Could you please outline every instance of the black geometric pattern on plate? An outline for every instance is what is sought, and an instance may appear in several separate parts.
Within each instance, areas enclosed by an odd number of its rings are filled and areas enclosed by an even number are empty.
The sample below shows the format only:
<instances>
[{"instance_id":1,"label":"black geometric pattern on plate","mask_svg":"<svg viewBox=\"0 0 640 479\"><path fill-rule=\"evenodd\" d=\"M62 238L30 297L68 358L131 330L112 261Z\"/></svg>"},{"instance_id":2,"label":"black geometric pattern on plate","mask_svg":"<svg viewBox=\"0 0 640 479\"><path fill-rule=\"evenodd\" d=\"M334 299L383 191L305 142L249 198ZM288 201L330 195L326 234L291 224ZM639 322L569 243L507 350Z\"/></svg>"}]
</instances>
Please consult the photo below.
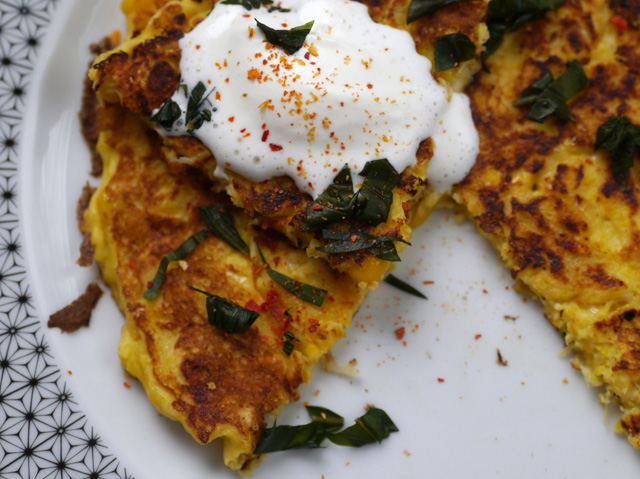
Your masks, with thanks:
<instances>
[{"instance_id":1,"label":"black geometric pattern on plate","mask_svg":"<svg viewBox=\"0 0 640 479\"><path fill-rule=\"evenodd\" d=\"M131 479L91 426L75 401L51 355L34 308L23 260L17 206L17 171L19 163L18 153L25 97L44 34L58 2L54 0L0 0L0 479L38 479L42 478L69 479Z\"/></svg>"}]
</instances>

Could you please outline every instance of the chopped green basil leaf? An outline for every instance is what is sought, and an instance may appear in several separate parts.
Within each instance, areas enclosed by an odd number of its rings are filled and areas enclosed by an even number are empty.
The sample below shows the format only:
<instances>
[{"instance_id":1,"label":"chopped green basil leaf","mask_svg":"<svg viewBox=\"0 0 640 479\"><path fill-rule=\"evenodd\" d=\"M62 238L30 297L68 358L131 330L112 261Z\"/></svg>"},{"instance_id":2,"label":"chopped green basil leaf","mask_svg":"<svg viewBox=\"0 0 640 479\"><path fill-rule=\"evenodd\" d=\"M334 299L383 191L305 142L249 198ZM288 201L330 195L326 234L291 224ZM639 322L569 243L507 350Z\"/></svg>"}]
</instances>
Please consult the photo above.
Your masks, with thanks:
<instances>
[{"instance_id":1,"label":"chopped green basil leaf","mask_svg":"<svg viewBox=\"0 0 640 479\"><path fill-rule=\"evenodd\" d=\"M266 261L260 248L258 246L258 251L262 261L270 278L281 286L290 293L309 303L318 306L322 305L327 295L327 291L298 281L279 272L271 268Z\"/></svg>"},{"instance_id":2,"label":"chopped green basil leaf","mask_svg":"<svg viewBox=\"0 0 640 479\"><path fill-rule=\"evenodd\" d=\"M161 126L166 129L171 129L176 120L180 118L181 114L181 110L179 106L176 102L169 98L150 119L152 121L157 123Z\"/></svg>"},{"instance_id":3,"label":"chopped green basil leaf","mask_svg":"<svg viewBox=\"0 0 640 479\"><path fill-rule=\"evenodd\" d=\"M564 121L575 121L567 105L568 101L583 90L589 84L581 65L576 59L567 63L567 68L559 77L554 80L551 74L547 73L533 83L522 92L518 99L513 102L514 106L521 106L532 105L527 118L542 124L549 116L553 115Z\"/></svg>"},{"instance_id":4,"label":"chopped green basil leaf","mask_svg":"<svg viewBox=\"0 0 640 479\"><path fill-rule=\"evenodd\" d=\"M207 228L213 233L225 241L231 246L237 250L249 255L249 248L237 231L233 223L233 219L226 209L224 203L219 203L209 207L198 207Z\"/></svg>"},{"instance_id":5,"label":"chopped green basil leaf","mask_svg":"<svg viewBox=\"0 0 640 479\"><path fill-rule=\"evenodd\" d=\"M329 432L326 437L333 443L344 446L359 447L376 442L380 442L388 437L393 432L398 432L399 430L389 417L383 410L371 407L364 415L356 419L354 425L347 428L340 432L336 433Z\"/></svg>"},{"instance_id":6,"label":"chopped green basil leaf","mask_svg":"<svg viewBox=\"0 0 640 479\"><path fill-rule=\"evenodd\" d=\"M392 274L388 274L384 279L384 283L385 282L407 293L425 299L429 299L425 295L413 287Z\"/></svg>"},{"instance_id":7,"label":"chopped green basil leaf","mask_svg":"<svg viewBox=\"0 0 640 479\"><path fill-rule=\"evenodd\" d=\"M435 65L436 71L441 71L457 67L463 62L473 59L476 54L476 46L467 36L461 33L454 33L439 36L435 43Z\"/></svg>"},{"instance_id":8,"label":"chopped green basil leaf","mask_svg":"<svg viewBox=\"0 0 640 479\"><path fill-rule=\"evenodd\" d=\"M228 299L192 287L192 289L206 295L206 308L209 323L219 329L232 334L245 332L255 321L259 317L259 313L240 306Z\"/></svg>"},{"instance_id":9,"label":"chopped green basil leaf","mask_svg":"<svg viewBox=\"0 0 640 479\"><path fill-rule=\"evenodd\" d=\"M397 185L400 180L400 176L387 159L377 159L368 162L360 173L365 179L358 193L357 202L358 210L357 217L361 220L373 225L377 225L387 220L393 199L393 188Z\"/></svg>"},{"instance_id":10,"label":"chopped green basil leaf","mask_svg":"<svg viewBox=\"0 0 640 479\"><path fill-rule=\"evenodd\" d=\"M303 25L295 27L289 30L276 30L262 23L256 19L256 23L265 36L268 42L274 45L282 48L290 54L293 54L300 49L303 45L307 36L311 31L314 21L309 22Z\"/></svg>"},{"instance_id":11,"label":"chopped green basil leaf","mask_svg":"<svg viewBox=\"0 0 640 479\"><path fill-rule=\"evenodd\" d=\"M505 33L518 30L523 24L543 18L546 13L551 10L555 10L564 4L565 0L491 0L488 5L487 10L487 18L486 22L490 36L489 40L484 44L485 49L482 54L483 63L489 56L493 54L502 43Z\"/></svg>"},{"instance_id":12,"label":"chopped green basil leaf","mask_svg":"<svg viewBox=\"0 0 640 479\"><path fill-rule=\"evenodd\" d=\"M617 176L633 166L635 152L636 148L640 149L640 130L625 116L618 115L609 119L598 128L596 135L595 150L602 148L609 153L611 160L611 165L614 176Z\"/></svg>"},{"instance_id":13,"label":"chopped green basil leaf","mask_svg":"<svg viewBox=\"0 0 640 479\"><path fill-rule=\"evenodd\" d=\"M172 261L181 261L199 244L207 237L208 229L204 229L191 236L177 248L173 251L163 256L157 271L147 290L143 294L144 298L152 301L156 299L157 295L165 277L168 266Z\"/></svg>"},{"instance_id":14,"label":"chopped green basil leaf","mask_svg":"<svg viewBox=\"0 0 640 479\"><path fill-rule=\"evenodd\" d=\"M293 351L295 346L293 341L295 341L299 342L299 338L298 340L294 335L294 334L289 331L285 331L283 335L285 342L284 340L283 346L283 350L288 357Z\"/></svg>"},{"instance_id":15,"label":"chopped green basil leaf","mask_svg":"<svg viewBox=\"0 0 640 479\"><path fill-rule=\"evenodd\" d=\"M314 449L321 447L322 441L326 438L339 445L358 447L376 442L380 442L398 429L385 412L379 409L371 407L363 416L355 420L356 424L338 433L344 424L344 419L337 414L325 408L314 406L305 406L311 419L310 423L298 426L275 426L264 430L254 453L259 454L282 451L291 449L308 448Z\"/></svg>"},{"instance_id":16,"label":"chopped green basil leaf","mask_svg":"<svg viewBox=\"0 0 640 479\"><path fill-rule=\"evenodd\" d=\"M362 250L367 250L379 258L385 260L395 262L400 261L394 242L399 241L409 245L410 243L399 237L393 236L381 236L364 233L352 233L347 231L327 230L322 230L323 239L328 239L334 241L324 246L318 247L315 249L326 254L347 253Z\"/></svg>"},{"instance_id":17,"label":"chopped green basil leaf","mask_svg":"<svg viewBox=\"0 0 640 479\"><path fill-rule=\"evenodd\" d=\"M355 213L356 199L356 195L353 188L352 177L349 167L345 165L324 192L320 194L308 209L306 218L303 220L302 225L304 231L310 231L327 225L346 218L352 217Z\"/></svg>"},{"instance_id":18,"label":"chopped green basil leaf","mask_svg":"<svg viewBox=\"0 0 640 479\"><path fill-rule=\"evenodd\" d=\"M185 117L185 123L188 127L188 132L191 133L195 130L199 129L205 121L210 121L212 117L212 111L202 109L203 103L207 100L213 89L208 92L205 97L206 89L204 83L200 81L193 89L189 97Z\"/></svg>"},{"instance_id":19,"label":"chopped green basil leaf","mask_svg":"<svg viewBox=\"0 0 640 479\"><path fill-rule=\"evenodd\" d=\"M456 3L463 0L411 0L411 2L408 9L406 22L408 24L422 17L433 13L441 8L451 4Z\"/></svg>"}]
</instances>

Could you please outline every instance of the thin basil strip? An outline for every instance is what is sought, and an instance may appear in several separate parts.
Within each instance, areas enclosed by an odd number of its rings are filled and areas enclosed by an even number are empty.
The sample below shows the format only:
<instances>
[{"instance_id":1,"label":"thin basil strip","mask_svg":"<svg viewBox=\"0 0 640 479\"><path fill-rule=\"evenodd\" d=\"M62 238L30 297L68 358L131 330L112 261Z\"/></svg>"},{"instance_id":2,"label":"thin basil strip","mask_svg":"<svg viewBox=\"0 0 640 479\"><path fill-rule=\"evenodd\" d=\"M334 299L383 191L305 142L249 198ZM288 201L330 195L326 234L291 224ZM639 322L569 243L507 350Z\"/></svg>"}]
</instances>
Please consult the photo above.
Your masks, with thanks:
<instances>
[{"instance_id":1,"label":"thin basil strip","mask_svg":"<svg viewBox=\"0 0 640 479\"><path fill-rule=\"evenodd\" d=\"M314 23L314 21L295 27L289 30L276 30L262 23L256 19L255 21L264 34L268 42L274 45L282 48L290 54L293 54L300 49L303 45L307 36L310 32Z\"/></svg>"},{"instance_id":2,"label":"thin basil strip","mask_svg":"<svg viewBox=\"0 0 640 479\"><path fill-rule=\"evenodd\" d=\"M306 218L303 220L302 225L304 231L310 231L344 219L352 217L355 213L356 197L353 186L352 177L349 167L345 165L324 192L320 194L308 209Z\"/></svg>"},{"instance_id":3,"label":"thin basil strip","mask_svg":"<svg viewBox=\"0 0 640 479\"><path fill-rule=\"evenodd\" d=\"M567 63L567 68L555 81L549 73L544 75L533 83L522 92L518 99L513 102L514 106L521 106L532 105L527 118L542 124L549 116L553 115L564 121L575 121L567 105L568 101L583 90L589 83L581 65L576 59Z\"/></svg>"},{"instance_id":4,"label":"thin basil strip","mask_svg":"<svg viewBox=\"0 0 640 479\"><path fill-rule=\"evenodd\" d=\"M212 115L211 110L207 110L202 108L205 101L207 101L208 97L214 89L212 88L205 96L206 90L204 83L200 81L193 89L189 97L185 117L185 123L188 127L188 132L192 133L195 130L199 129L205 121L211 121Z\"/></svg>"},{"instance_id":5,"label":"thin basil strip","mask_svg":"<svg viewBox=\"0 0 640 479\"><path fill-rule=\"evenodd\" d=\"M230 300L207 292L193 287L192 289L206 295L206 308L209 323L219 329L228 333L235 334L245 332L255 321L259 317L259 313L245 308L236 304Z\"/></svg>"},{"instance_id":6,"label":"thin basil strip","mask_svg":"<svg viewBox=\"0 0 640 479\"><path fill-rule=\"evenodd\" d=\"M384 279L384 282L394 287L407 293L412 295L417 296L423 299L429 299L425 295L418 290L392 274L388 274Z\"/></svg>"},{"instance_id":7,"label":"thin basil strip","mask_svg":"<svg viewBox=\"0 0 640 479\"><path fill-rule=\"evenodd\" d=\"M596 139L594 147L596 151L601 148L607 151L610 155L612 171L614 176L618 176L633 166L635 152L636 148L640 149L640 130L630 121L628 117L619 115L610 119L600 125L596 133Z\"/></svg>"},{"instance_id":8,"label":"thin basil strip","mask_svg":"<svg viewBox=\"0 0 640 479\"><path fill-rule=\"evenodd\" d=\"M249 248L240 235L235 227L231 216L222 202L209 207L199 207L200 213L208 229L213 233L225 241L231 246L237 250L249 255Z\"/></svg>"},{"instance_id":9,"label":"thin basil strip","mask_svg":"<svg viewBox=\"0 0 640 479\"><path fill-rule=\"evenodd\" d=\"M441 8L451 4L456 3L463 0L412 0L408 9L406 22L408 24L422 17L433 13Z\"/></svg>"},{"instance_id":10,"label":"thin basil strip","mask_svg":"<svg viewBox=\"0 0 640 479\"><path fill-rule=\"evenodd\" d=\"M323 239L335 240L333 242L320 247L315 247L318 251L329 254L346 253L362 250L367 250L379 258L385 260L395 262L400 261L394 242L399 241L409 245L411 244L400 237L392 236L381 236L364 233L352 233L347 231L327 230L323 230Z\"/></svg>"},{"instance_id":11,"label":"thin basil strip","mask_svg":"<svg viewBox=\"0 0 640 479\"><path fill-rule=\"evenodd\" d=\"M380 442L392 433L398 431L397 427L383 410L371 407L363 416L355 420L356 424L338 433L344 422L344 418L327 409L315 406L306 406L307 411L311 418L311 422L307 424L298 426L275 426L264 430L254 453L259 454L282 451L291 449L308 448L315 449L321 447L322 441L326 438L339 445L357 447L376 442Z\"/></svg>"},{"instance_id":12,"label":"thin basil strip","mask_svg":"<svg viewBox=\"0 0 640 479\"><path fill-rule=\"evenodd\" d=\"M485 49L482 54L483 65L488 57L493 54L502 43L504 38L505 33L518 30L523 24L543 18L548 11L555 10L564 4L565 0L491 0L488 5L487 10L487 18L486 22L490 36L489 40L484 44Z\"/></svg>"},{"instance_id":13,"label":"thin basil strip","mask_svg":"<svg viewBox=\"0 0 640 479\"><path fill-rule=\"evenodd\" d=\"M376 442L380 442L388 437L391 433L400 431L389 417L383 410L377 408L371 407L364 415L356 419L354 425L340 432L336 433L329 432L326 437L332 442L338 445L354 447L359 447Z\"/></svg>"},{"instance_id":14,"label":"thin basil strip","mask_svg":"<svg viewBox=\"0 0 640 479\"><path fill-rule=\"evenodd\" d=\"M475 58L476 52L476 46L467 36L461 33L454 33L439 36L435 43L435 65L436 71L442 71L460 66L461 63Z\"/></svg>"},{"instance_id":15,"label":"thin basil strip","mask_svg":"<svg viewBox=\"0 0 640 479\"><path fill-rule=\"evenodd\" d=\"M191 236L177 248L173 251L163 256L157 271L151 283L151 284L143 294L144 298L152 301L156 299L157 295L166 275L166 272L169 264L174 261L181 261L203 241L207 237L208 229L204 229Z\"/></svg>"},{"instance_id":16,"label":"thin basil strip","mask_svg":"<svg viewBox=\"0 0 640 479\"><path fill-rule=\"evenodd\" d=\"M377 159L368 162L360 173L365 179L359 191L357 201L358 207L357 218L375 226L386 221L393 201L393 188L400 182L400 176L387 159Z\"/></svg>"},{"instance_id":17,"label":"thin basil strip","mask_svg":"<svg viewBox=\"0 0 640 479\"><path fill-rule=\"evenodd\" d=\"M328 293L327 291L301 282L279 272L271 268L267 262L260 248L258 246L258 251L264 266L269 277L290 293L309 303L321 307Z\"/></svg>"},{"instance_id":18,"label":"thin basil strip","mask_svg":"<svg viewBox=\"0 0 640 479\"><path fill-rule=\"evenodd\" d=\"M176 102L169 98L165 103L163 103L157 112L152 116L151 116L150 120L157 123L164 128L168 130L172 128L174 123L180 118L182 112L179 106Z\"/></svg>"}]
</instances>

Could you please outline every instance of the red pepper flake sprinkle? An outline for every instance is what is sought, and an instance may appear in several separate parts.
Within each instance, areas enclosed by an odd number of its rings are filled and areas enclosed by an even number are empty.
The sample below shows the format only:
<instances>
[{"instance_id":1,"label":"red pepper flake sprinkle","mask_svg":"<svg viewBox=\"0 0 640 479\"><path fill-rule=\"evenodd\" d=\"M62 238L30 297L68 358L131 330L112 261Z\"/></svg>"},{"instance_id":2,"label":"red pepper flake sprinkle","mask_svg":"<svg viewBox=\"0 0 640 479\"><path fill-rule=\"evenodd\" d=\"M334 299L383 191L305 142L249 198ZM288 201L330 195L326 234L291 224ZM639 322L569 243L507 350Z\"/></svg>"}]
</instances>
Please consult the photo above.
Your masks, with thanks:
<instances>
[{"instance_id":1,"label":"red pepper flake sprinkle","mask_svg":"<svg viewBox=\"0 0 640 479\"><path fill-rule=\"evenodd\" d=\"M367 88L370 89L374 88L373 87L373 86L370 82L368 85L367 83Z\"/></svg>"},{"instance_id":2,"label":"red pepper flake sprinkle","mask_svg":"<svg viewBox=\"0 0 640 479\"><path fill-rule=\"evenodd\" d=\"M202 47L200 45L196 45L195 49L196 48L198 50Z\"/></svg>"},{"instance_id":3,"label":"red pepper flake sprinkle","mask_svg":"<svg viewBox=\"0 0 640 479\"><path fill-rule=\"evenodd\" d=\"M476 340L480 339L482 336L482 334L476 334L475 337Z\"/></svg>"},{"instance_id":4,"label":"red pepper flake sprinkle","mask_svg":"<svg viewBox=\"0 0 640 479\"><path fill-rule=\"evenodd\" d=\"M269 135L269 130L264 130L262 136L262 142L266 142Z\"/></svg>"},{"instance_id":5,"label":"red pepper flake sprinkle","mask_svg":"<svg viewBox=\"0 0 640 479\"><path fill-rule=\"evenodd\" d=\"M245 308L251 310L251 311L260 312L260 307L257 302L252 299L245 304Z\"/></svg>"},{"instance_id":6,"label":"red pepper flake sprinkle","mask_svg":"<svg viewBox=\"0 0 640 479\"><path fill-rule=\"evenodd\" d=\"M437 381L441 383L443 383L445 381L444 378L437 378Z\"/></svg>"},{"instance_id":7,"label":"red pepper flake sprinkle","mask_svg":"<svg viewBox=\"0 0 640 479\"><path fill-rule=\"evenodd\" d=\"M622 33L627 30L628 26L628 22L623 17L616 15L609 19L609 22L613 24L615 26L619 33Z\"/></svg>"},{"instance_id":8,"label":"red pepper flake sprinkle","mask_svg":"<svg viewBox=\"0 0 640 479\"><path fill-rule=\"evenodd\" d=\"M277 267L278 267L279 263L281 258L278 256L273 258L274 266Z\"/></svg>"},{"instance_id":9,"label":"red pepper flake sprinkle","mask_svg":"<svg viewBox=\"0 0 640 479\"><path fill-rule=\"evenodd\" d=\"M402 202L402 206L403 210L405 213L406 215L408 211L408 203L406 202Z\"/></svg>"},{"instance_id":10,"label":"red pepper flake sprinkle","mask_svg":"<svg viewBox=\"0 0 640 479\"><path fill-rule=\"evenodd\" d=\"M323 210L324 208L321 204L315 203L312 206L312 210L317 211L319 210Z\"/></svg>"},{"instance_id":11,"label":"red pepper flake sprinkle","mask_svg":"<svg viewBox=\"0 0 640 479\"><path fill-rule=\"evenodd\" d=\"M124 387L125 387L129 389L131 388L131 385L129 383L125 382L123 382Z\"/></svg>"},{"instance_id":12,"label":"red pepper flake sprinkle","mask_svg":"<svg viewBox=\"0 0 640 479\"><path fill-rule=\"evenodd\" d=\"M284 148L281 146L276 144L270 143L269 146L272 152L273 150L274 152L282 150Z\"/></svg>"},{"instance_id":13,"label":"red pepper flake sprinkle","mask_svg":"<svg viewBox=\"0 0 640 479\"><path fill-rule=\"evenodd\" d=\"M228 121L232 123L233 123L235 118L236 117L232 116L228 118Z\"/></svg>"},{"instance_id":14,"label":"red pepper flake sprinkle","mask_svg":"<svg viewBox=\"0 0 640 479\"><path fill-rule=\"evenodd\" d=\"M153 283L152 281L148 281L147 286L148 288L152 288L153 287Z\"/></svg>"},{"instance_id":15,"label":"red pepper flake sprinkle","mask_svg":"<svg viewBox=\"0 0 640 479\"><path fill-rule=\"evenodd\" d=\"M401 328L398 328L394 331L397 339L399 340L403 339L403 338L405 334L405 328L403 327L399 327Z\"/></svg>"},{"instance_id":16,"label":"red pepper flake sprinkle","mask_svg":"<svg viewBox=\"0 0 640 479\"><path fill-rule=\"evenodd\" d=\"M310 59L310 53L308 51L304 54L304 58L308 60Z\"/></svg>"},{"instance_id":17,"label":"red pepper flake sprinkle","mask_svg":"<svg viewBox=\"0 0 640 479\"><path fill-rule=\"evenodd\" d=\"M359 236L357 235L352 235L350 238L352 242L354 242L358 240Z\"/></svg>"}]
</instances>

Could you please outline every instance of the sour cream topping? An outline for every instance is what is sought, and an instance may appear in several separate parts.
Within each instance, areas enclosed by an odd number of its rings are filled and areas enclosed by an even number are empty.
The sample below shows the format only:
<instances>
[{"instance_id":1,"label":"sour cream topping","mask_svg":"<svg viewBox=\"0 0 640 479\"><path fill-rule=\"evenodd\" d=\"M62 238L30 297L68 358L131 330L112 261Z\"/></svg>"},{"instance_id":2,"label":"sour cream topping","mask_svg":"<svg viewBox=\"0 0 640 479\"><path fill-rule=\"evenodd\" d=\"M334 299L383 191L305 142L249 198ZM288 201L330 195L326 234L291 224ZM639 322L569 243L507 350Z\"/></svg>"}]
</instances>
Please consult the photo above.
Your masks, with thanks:
<instances>
[{"instance_id":1,"label":"sour cream topping","mask_svg":"<svg viewBox=\"0 0 640 479\"><path fill-rule=\"evenodd\" d=\"M268 8L248 10L239 5L217 4L210 15L180 40L182 82L189 91L201 81L210 92L207 105L213 109L212 119L193 132L213 153L218 163L214 176L225 177L226 168L257 182L283 175L290 176L299 188L315 198L326 189L343 165L350 165L356 186L363 179L356 176L371 159L387 158L399 173L416 162L416 152L421 141L433 136L435 143L435 156L431 161L428 173L437 189L444 191L463 178L473 164L478 152L478 136L471 119L468 98L454 93L450 101L446 89L433 79L429 60L417 53L414 42L408 33L372 21L365 6L350 0L282 0L280 9L269 12ZM303 47L292 55L268 43L256 20L274 29L285 30L314 21ZM171 98L182 108L183 115L168 134L185 134L184 115L189 96L179 88Z\"/></svg>"}]
</instances>

